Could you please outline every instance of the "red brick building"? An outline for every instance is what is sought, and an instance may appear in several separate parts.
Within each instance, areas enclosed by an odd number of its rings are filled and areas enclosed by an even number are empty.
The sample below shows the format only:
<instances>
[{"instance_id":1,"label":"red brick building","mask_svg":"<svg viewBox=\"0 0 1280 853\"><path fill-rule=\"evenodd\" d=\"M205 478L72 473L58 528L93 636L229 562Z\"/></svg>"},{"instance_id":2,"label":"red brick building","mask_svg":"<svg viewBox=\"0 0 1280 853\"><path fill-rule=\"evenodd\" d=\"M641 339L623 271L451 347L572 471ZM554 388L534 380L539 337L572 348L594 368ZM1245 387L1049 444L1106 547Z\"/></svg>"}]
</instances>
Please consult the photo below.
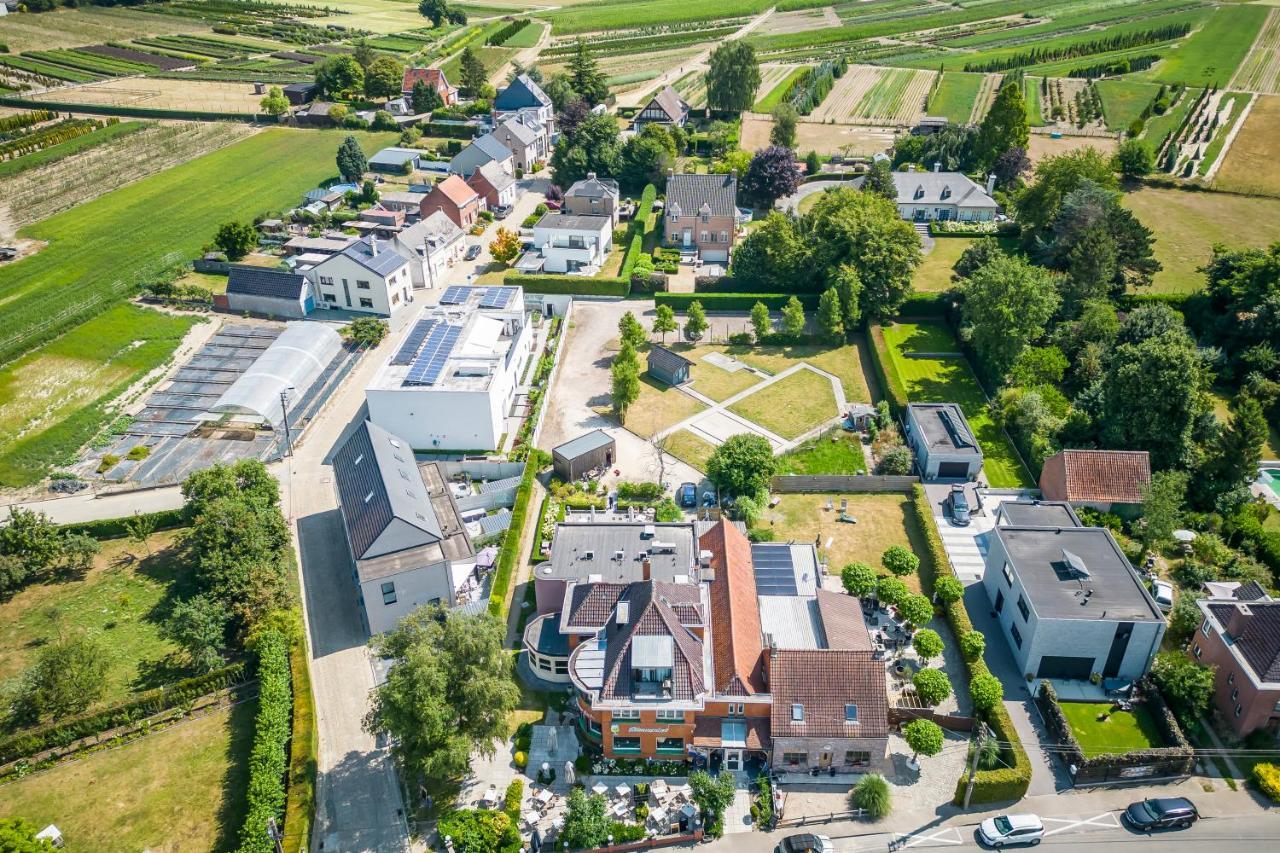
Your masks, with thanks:
<instances>
[{"instance_id":1,"label":"red brick building","mask_svg":"<svg viewBox=\"0 0 1280 853\"><path fill-rule=\"evenodd\" d=\"M1068 502L1076 506L1087 506L1106 512L1124 506L1135 506L1141 503L1143 490L1151 481L1149 454L1145 451L1091 450L1067 449L1047 458L1042 468L1039 484L1045 501Z\"/></svg>"},{"instance_id":2,"label":"red brick building","mask_svg":"<svg viewBox=\"0 0 1280 853\"><path fill-rule=\"evenodd\" d=\"M451 175L434 186L421 203L421 216L424 220L437 210L442 211L457 225L465 231L470 229L476 222L480 212L486 209L485 199L476 190L460 177L456 175Z\"/></svg>"},{"instance_id":3,"label":"red brick building","mask_svg":"<svg viewBox=\"0 0 1280 853\"><path fill-rule=\"evenodd\" d=\"M1197 602L1204 619L1190 643L1190 653L1199 663L1215 666L1215 706L1236 735L1242 737L1260 729L1276 734L1280 729L1280 602L1265 596L1257 600L1203 599Z\"/></svg>"}]
</instances>

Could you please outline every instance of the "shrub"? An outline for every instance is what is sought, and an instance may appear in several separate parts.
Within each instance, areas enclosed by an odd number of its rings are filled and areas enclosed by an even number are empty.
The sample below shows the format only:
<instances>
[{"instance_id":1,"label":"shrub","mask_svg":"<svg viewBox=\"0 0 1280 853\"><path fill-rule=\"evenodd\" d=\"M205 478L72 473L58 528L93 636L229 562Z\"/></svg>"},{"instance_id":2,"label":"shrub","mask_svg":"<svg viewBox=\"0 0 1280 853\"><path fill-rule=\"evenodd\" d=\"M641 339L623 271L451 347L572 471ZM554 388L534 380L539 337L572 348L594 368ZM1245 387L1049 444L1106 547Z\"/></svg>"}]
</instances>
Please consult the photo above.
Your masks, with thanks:
<instances>
[{"instance_id":1,"label":"shrub","mask_svg":"<svg viewBox=\"0 0 1280 853\"><path fill-rule=\"evenodd\" d=\"M897 608L899 616L910 624L918 627L928 623L933 617L933 605L927 596L921 595L909 595L897 603Z\"/></svg>"},{"instance_id":2,"label":"shrub","mask_svg":"<svg viewBox=\"0 0 1280 853\"><path fill-rule=\"evenodd\" d=\"M923 668L914 675L912 682L918 696L922 704L928 707L936 706L952 695L952 688L950 682L947 677L941 670L933 668Z\"/></svg>"},{"instance_id":3,"label":"shrub","mask_svg":"<svg viewBox=\"0 0 1280 853\"><path fill-rule=\"evenodd\" d=\"M889 786L884 777L878 774L872 773L862 777L852 791L851 801L854 807L864 810L869 818L877 820L887 816L891 810L891 799Z\"/></svg>"},{"instance_id":4,"label":"shrub","mask_svg":"<svg viewBox=\"0 0 1280 853\"><path fill-rule=\"evenodd\" d=\"M892 545L883 552L882 559L882 565L895 576L904 577L913 574L919 569L920 559L908 549L900 545Z\"/></svg>"},{"instance_id":5,"label":"shrub","mask_svg":"<svg viewBox=\"0 0 1280 853\"><path fill-rule=\"evenodd\" d=\"M916 755L933 756L940 752L945 741L945 735L941 727L931 720L920 718L907 723L903 730L903 735L908 745Z\"/></svg>"},{"instance_id":6,"label":"shrub","mask_svg":"<svg viewBox=\"0 0 1280 853\"><path fill-rule=\"evenodd\" d=\"M845 565L841 572L841 579L843 587L849 595L857 597L867 597L874 593L877 587L877 577L874 570L865 563L853 562Z\"/></svg>"},{"instance_id":7,"label":"shrub","mask_svg":"<svg viewBox=\"0 0 1280 853\"><path fill-rule=\"evenodd\" d=\"M617 491L619 499L640 502L656 502L664 496L664 491L661 484L653 482L634 483L630 482L623 482L618 484Z\"/></svg>"},{"instance_id":8,"label":"shrub","mask_svg":"<svg viewBox=\"0 0 1280 853\"><path fill-rule=\"evenodd\" d=\"M970 694L975 710L983 713L990 712L1002 702L1003 696L1003 687L998 678L987 671L976 675L970 680Z\"/></svg>"},{"instance_id":9,"label":"shrub","mask_svg":"<svg viewBox=\"0 0 1280 853\"><path fill-rule=\"evenodd\" d=\"M438 823L437 834L441 837L450 836L455 853L515 853L521 849L520 835L516 824L504 811L461 809L444 814Z\"/></svg>"},{"instance_id":10,"label":"shrub","mask_svg":"<svg viewBox=\"0 0 1280 853\"><path fill-rule=\"evenodd\" d=\"M961 636L959 643L963 655L967 661L975 661L980 660L985 650L985 636L980 632L976 630L970 630Z\"/></svg>"},{"instance_id":11,"label":"shrub","mask_svg":"<svg viewBox=\"0 0 1280 853\"><path fill-rule=\"evenodd\" d=\"M508 785L505 792L503 810L513 821L518 821L520 815L524 784L521 778L515 778Z\"/></svg>"},{"instance_id":12,"label":"shrub","mask_svg":"<svg viewBox=\"0 0 1280 853\"><path fill-rule=\"evenodd\" d=\"M958 601L962 598L964 590L963 584L956 577L948 575L938 579L934 585L934 592L939 602L945 605Z\"/></svg>"},{"instance_id":13,"label":"shrub","mask_svg":"<svg viewBox=\"0 0 1280 853\"><path fill-rule=\"evenodd\" d=\"M910 594L905 584L899 579L891 577L880 577L876 585L876 596L882 602L889 605L896 605L905 600Z\"/></svg>"},{"instance_id":14,"label":"shrub","mask_svg":"<svg viewBox=\"0 0 1280 853\"><path fill-rule=\"evenodd\" d=\"M1280 803L1280 765L1272 763L1263 762L1254 765L1252 777L1259 790L1273 802Z\"/></svg>"},{"instance_id":15,"label":"shrub","mask_svg":"<svg viewBox=\"0 0 1280 853\"><path fill-rule=\"evenodd\" d=\"M923 629L916 632L912 640L913 648L922 659L927 660L940 656L943 652L944 645L940 635L932 629Z\"/></svg>"},{"instance_id":16,"label":"shrub","mask_svg":"<svg viewBox=\"0 0 1280 853\"><path fill-rule=\"evenodd\" d=\"M97 473L104 474L120 462L120 456L113 454L105 454L97 467Z\"/></svg>"},{"instance_id":17,"label":"shrub","mask_svg":"<svg viewBox=\"0 0 1280 853\"><path fill-rule=\"evenodd\" d=\"M269 630L262 633L257 642L259 693L259 707L255 725L254 741L248 762L247 813L240 832L240 851L262 851L268 853L272 848L270 840L263 830L269 819L282 819L286 796L285 778L292 703L291 675L286 637L277 630Z\"/></svg>"},{"instance_id":18,"label":"shrub","mask_svg":"<svg viewBox=\"0 0 1280 853\"><path fill-rule=\"evenodd\" d=\"M134 461L138 461L146 459L150 453L150 447L146 445L136 445L129 450L125 458Z\"/></svg>"},{"instance_id":19,"label":"shrub","mask_svg":"<svg viewBox=\"0 0 1280 853\"><path fill-rule=\"evenodd\" d=\"M516 751L513 757L513 761L518 768L523 769L527 766L528 757L526 752L522 751Z\"/></svg>"}]
</instances>

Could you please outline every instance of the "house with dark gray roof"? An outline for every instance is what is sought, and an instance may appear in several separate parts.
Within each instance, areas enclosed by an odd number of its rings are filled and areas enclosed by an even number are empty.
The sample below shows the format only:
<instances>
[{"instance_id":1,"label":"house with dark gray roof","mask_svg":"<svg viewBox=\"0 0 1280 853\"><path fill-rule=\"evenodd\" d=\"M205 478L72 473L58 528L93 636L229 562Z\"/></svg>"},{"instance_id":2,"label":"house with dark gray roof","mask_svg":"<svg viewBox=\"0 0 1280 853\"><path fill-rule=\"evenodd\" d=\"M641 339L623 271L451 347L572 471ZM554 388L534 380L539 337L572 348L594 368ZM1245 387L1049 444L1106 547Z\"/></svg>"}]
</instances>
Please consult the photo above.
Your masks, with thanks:
<instances>
[{"instance_id":1,"label":"house with dark gray roof","mask_svg":"<svg viewBox=\"0 0 1280 853\"><path fill-rule=\"evenodd\" d=\"M1214 666L1215 704L1221 718L1228 723L1236 737L1244 737L1259 729L1275 734L1280 728L1280 601L1273 600L1264 592L1260 598L1245 600L1234 596L1226 599L1209 598L1196 600L1203 620L1190 643L1189 653L1200 663ZM1254 596L1258 590L1249 589L1243 596Z\"/></svg>"},{"instance_id":2,"label":"house with dark gray roof","mask_svg":"<svg viewBox=\"0 0 1280 853\"><path fill-rule=\"evenodd\" d=\"M994 188L994 175L989 179L985 188L959 172L943 172L936 168L933 172L918 171L894 172L893 177L897 195L896 201L901 218L911 221L989 221L994 219L999 207L991 195Z\"/></svg>"},{"instance_id":3,"label":"house with dark gray roof","mask_svg":"<svg viewBox=\"0 0 1280 853\"><path fill-rule=\"evenodd\" d=\"M654 344L647 355L647 372L655 379L668 385L679 385L689 381L691 369L693 362L681 355L665 347Z\"/></svg>"},{"instance_id":4,"label":"house with dark gray roof","mask_svg":"<svg viewBox=\"0 0 1280 853\"><path fill-rule=\"evenodd\" d=\"M982 450L960 406L953 403L914 403L908 405L904 420L906 441L914 451L916 468L923 480L975 480L982 471L983 459Z\"/></svg>"},{"instance_id":5,"label":"house with dark gray roof","mask_svg":"<svg viewBox=\"0 0 1280 853\"><path fill-rule=\"evenodd\" d=\"M525 113L530 113L549 129L554 116L554 107L550 98L527 74L520 74L498 93L493 103L495 123L499 123L510 116Z\"/></svg>"},{"instance_id":6,"label":"house with dark gray roof","mask_svg":"<svg viewBox=\"0 0 1280 853\"><path fill-rule=\"evenodd\" d=\"M392 242L371 236L355 242L307 270L307 275L319 296L319 308L337 308L354 312L390 317L409 305L414 284L409 260L398 252Z\"/></svg>"},{"instance_id":7,"label":"house with dark gray roof","mask_svg":"<svg viewBox=\"0 0 1280 853\"><path fill-rule=\"evenodd\" d=\"M638 130L648 123L653 123L679 127L683 127L687 120L690 108L689 104L682 99L674 87L668 85L652 97L648 103L638 112L633 120L633 127Z\"/></svg>"},{"instance_id":8,"label":"house with dark gray roof","mask_svg":"<svg viewBox=\"0 0 1280 853\"><path fill-rule=\"evenodd\" d=\"M575 215L586 215L609 216L615 228L619 219L620 188L617 181L609 178L598 178L596 172L589 172L585 178L574 183L565 191L562 208L563 213Z\"/></svg>"},{"instance_id":9,"label":"house with dark gray roof","mask_svg":"<svg viewBox=\"0 0 1280 853\"><path fill-rule=\"evenodd\" d=\"M449 171L466 179L482 166L489 163L494 163L504 171L510 174L514 171L514 161L512 152L491 133L487 133L473 140L450 160Z\"/></svg>"},{"instance_id":10,"label":"house with dark gray roof","mask_svg":"<svg viewBox=\"0 0 1280 853\"><path fill-rule=\"evenodd\" d=\"M437 463L418 463L408 443L366 420L346 440L333 457L334 479L345 536L354 563L364 627L374 634L389 630L420 605L454 605L465 583L474 581L475 554L445 476Z\"/></svg>"},{"instance_id":11,"label":"house with dark gray roof","mask_svg":"<svg viewBox=\"0 0 1280 853\"><path fill-rule=\"evenodd\" d=\"M246 313L276 318L303 319L315 306L311 284L305 276L298 273L249 265L230 265L225 297L227 310L237 313Z\"/></svg>"},{"instance_id":12,"label":"house with dark gray roof","mask_svg":"<svg viewBox=\"0 0 1280 853\"><path fill-rule=\"evenodd\" d=\"M736 172L727 175L669 174L667 181L663 231L666 244L695 255L704 262L727 263L737 237L738 210L736 205L738 184Z\"/></svg>"},{"instance_id":13,"label":"house with dark gray roof","mask_svg":"<svg viewBox=\"0 0 1280 853\"><path fill-rule=\"evenodd\" d=\"M512 153L514 167L526 171L532 171L535 165L546 160L550 155L551 143L548 124L531 113L520 113L499 120L491 134L495 139Z\"/></svg>"}]
</instances>

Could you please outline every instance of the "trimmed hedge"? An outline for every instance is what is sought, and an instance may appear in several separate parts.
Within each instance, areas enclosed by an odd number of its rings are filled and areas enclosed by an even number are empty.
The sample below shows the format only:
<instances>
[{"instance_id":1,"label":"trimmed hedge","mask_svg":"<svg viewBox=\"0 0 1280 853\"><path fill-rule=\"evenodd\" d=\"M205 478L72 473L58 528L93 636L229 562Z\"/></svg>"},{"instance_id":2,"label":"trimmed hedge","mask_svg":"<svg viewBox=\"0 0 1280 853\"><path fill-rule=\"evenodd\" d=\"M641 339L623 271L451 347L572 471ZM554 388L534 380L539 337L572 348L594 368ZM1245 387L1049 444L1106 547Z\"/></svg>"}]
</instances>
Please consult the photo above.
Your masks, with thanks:
<instances>
[{"instance_id":1,"label":"trimmed hedge","mask_svg":"<svg viewBox=\"0 0 1280 853\"><path fill-rule=\"evenodd\" d=\"M47 725L18 732L0 741L0 764L35 755L48 749L66 746L76 741L134 722L192 701L202 696L244 682L250 674L245 662L240 661L210 672L137 694L128 701L100 710L56 721Z\"/></svg>"},{"instance_id":2,"label":"trimmed hedge","mask_svg":"<svg viewBox=\"0 0 1280 853\"><path fill-rule=\"evenodd\" d=\"M517 493L512 512L512 518L502 546L497 569L492 586L488 608L490 614L497 616L505 616L506 598L515 571L516 563L520 556L520 545L523 535L537 469L536 460L528 460Z\"/></svg>"},{"instance_id":3,"label":"trimmed hedge","mask_svg":"<svg viewBox=\"0 0 1280 853\"><path fill-rule=\"evenodd\" d=\"M425 136L465 140L470 140L478 136L478 129L475 125L424 121L415 125L422 130Z\"/></svg>"},{"instance_id":4,"label":"trimmed hedge","mask_svg":"<svg viewBox=\"0 0 1280 853\"><path fill-rule=\"evenodd\" d=\"M896 313L896 317L941 317L947 315L948 301L944 293L917 293L909 296L904 300Z\"/></svg>"},{"instance_id":5,"label":"trimmed hedge","mask_svg":"<svg viewBox=\"0 0 1280 853\"><path fill-rule=\"evenodd\" d=\"M629 279L608 277L589 278L580 276L556 275L528 275L512 272L507 273L504 279L504 285L521 287L528 293L594 296L615 296L626 297L630 292L631 287Z\"/></svg>"},{"instance_id":6,"label":"trimmed hedge","mask_svg":"<svg viewBox=\"0 0 1280 853\"><path fill-rule=\"evenodd\" d=\"M678 311L686 311L690 303L698 300L707 312L750 311L757 302L763 302L770 310L780 310L794 294L808 311L816 309L820 295L816 293L781 294L777 293L727 293L703 292L701 293L658 293L654 295L656 305L667 305Z\"/></svg>"},{"instance_id":7,"label":"trimmed hedge","mask_svg":"<svg viewBox=\"0 0 1280 853\"><path fill-rule=\"evenodd\" d=\"M305 642L300 636L290 649L290 661L293 685L293 714L288 777L287 799L285 812L283 849L288 853L299 853L308 849L310 832L315 813L315 784L318 762L318 731Z\"/></svg>"},{"instance_id":8,"label":"trimmed hedge","mask_svg":"<svg viewBox=\"0 0 1280 853\"><path fill-rule=\"evenodd\" d=\"M61 525L60 530L69 533L87 535L98 540L107 540L121 538L129 535L126 525L134 519L130 516ZM182 508L143 514L146 518L154 518L156 522L156 530L171 530L186 526L188 522Z\"/></svg>"},{"instance_id":9,"label":"trimmed hedge","mask_svg":"<svg viewBox=\"0 0 1280 853\"><path fill-rule=\"evenodd\" d=\"M909 402L906 392L891 358L888 345L884 338L882 327L873 324L869 328L868 334L872 344L869 350L871 360L881 390L894 416L901 416Z\"/></svg>"},{"instance_id":10,"label":"trimmed hedge","mask_svg":"<svg viewBox=\"0 0 1280 853\"><path fill-rule=\"evenodd\" d=\"M262 635L258 642L259 707L255 723L255 739L249 758L249 776L247 788L247 813L240 832L238 851L242 853L272 853L273 844L266 831L267 820L282 818L286 801L285 775L288 768L287 750L291 729L292 691L288 641L279 631L269 630Z\"/></svg>"},{"instance_id":11,"label":"trimmed hedge","mask_svg":"<svg viewBox=\"0 0 1280 853\"><path fill-rule=\"evenodd\" d=\"M978 770L970 804L977 804L1020 800L1025 795L1030 784L1032 771L1030 761L1002 701L990 712L986 721L996 739L1009 744L1001 753L1007 767L990 770ZM928 553L922 558L919 574L924 594L931 595L937 578L950 564L933 519L932 507L922 485L916 484L912 486L913 506L928 547ZM944 616L953 634L957 638L974 629L962 599L942 605ZM991 674L983 658L972 661L965 658L969 680L980 674ZM968 778L967 769L957 781L954 804L963 804Z\"/></svg>"},{"instance_id":12,"label":"trimmed hedge","mask_svg":"<svg viewBox=\"0 0 1280 853\"><path fill-rule=\"evenodd\" d=\"M1280 803L1280 765L1264 762L1260 762L1253 767L1252 778L1258 789L1274 803Z\"/></svg>"}]
</instances>

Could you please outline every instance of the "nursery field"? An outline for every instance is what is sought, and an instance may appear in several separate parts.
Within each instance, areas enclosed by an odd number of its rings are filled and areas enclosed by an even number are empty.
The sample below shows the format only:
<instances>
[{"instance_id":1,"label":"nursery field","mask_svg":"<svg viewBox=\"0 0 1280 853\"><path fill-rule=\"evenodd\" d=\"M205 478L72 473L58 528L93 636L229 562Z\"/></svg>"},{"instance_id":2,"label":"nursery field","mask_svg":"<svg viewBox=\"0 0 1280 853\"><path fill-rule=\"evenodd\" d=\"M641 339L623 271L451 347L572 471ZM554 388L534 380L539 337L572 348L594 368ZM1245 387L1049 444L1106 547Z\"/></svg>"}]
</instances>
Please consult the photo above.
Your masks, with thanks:
<instances>
[{"instance_id":1,"label":"nursery field","mask_svg":"<svg viewBox=\"0 0 1280 853\"><path fill-rule=\"evenodd\" d=\"M757 100L753 108L754 112L769 113L780 104L790 83L802 74L807 66L777 65L770 64L761 66L761 84L757 91Z\"/></svg>"},{"instance_id":2,"label":"nursery field","mask_svg":"<svg viewBox=\"0 0 1280 853\"><path fill-rule=\"evenodd\" d=\"M674 82L673 86L681 96L694 109L705 107L707 94L706 85L705 70L689 71Z\"/></svg>"},{"instance_id":3,"label":"nursery field","mask_svg":"<svg viewBox=\"0 0 1280 853\"><path fill-rule=\"evenodd\" d=\"M87 4L78 9L64 9L38 14L10 14L0 18L0 43L6 44L12 53L128 40L136 37L157 34L210 32L210 26L203 21L173 16L149 14L127 8L92 6Z\"/></svg>"},{"instance_id":4,"label":"nursery field","mask_svg":"<svg viewBox=\"0 0 1280 853\"><path fill-rule=\"evenodd\" d=\"M198 104L200 110L208 112L250 114L259 113L262 96L254 93L253 84L248 82L217 82L213 81L130 77L103 81L81 86L72 91L56 90L33 96L37 100L63 102L68 100L87 105L111 105L173 110L191 109L193 104Z\"/></svg>"},{"instance_id":5,"label":"nursery field","mask_svg":"<svg viewBox=\"0 0 1280 853\"><path fill-rule=\"evenodd\" d=\"M1227 191L1280 197L1280 170L1275 167L1275 140L1280 137L1280 96L1260 95L1254 98L1250 110L1213 179L1214 187Z\"/></svg>"},{"instance_id":6,"label":"nursery field","mask_svg":"<svg viewBox=\"0 0 1280 853\"><path fill-rule=\"evenodd\" d=\"M1145 75L1158 82L1181 83L1191 86L1226 86L1248 53L1271 11L1264 6L1246 5L1217 6L1202 26L1169 52L1166 57Z\"/></svg>"},{"instance_id":7,"label":"nursery field","mask_svg":"<svg viewBox=\"0 0 1280 853\"><path fill-rule=\"evenodd\" d=\"M984 81L985 75L961 72L945 72L925 111L932 116L944 116L954 123L960 124L968 123Z\"/></svg>"},{"instance_id":8,"label":"nursery field","mask_svg":"<svg viewBox=\"0 0 1280 853\"><path fill-rule=\"evenodd\" d=\"M1269 13L1260 34L1233 78L1229 88L1258 93L1280 93L1280 9L1272 9Z\"/></svg>"},{"instance_id":9,"label":"nursery field","mask_svg":"<svg viewBox=\"0 0 1280 853\"><path fill-rule=\"evenodd\" d=\"M659 0L597 0L554 10L541 16L552 22L554 34L559 35L624 29L754 16L772 6L770 0Z\"/></svg>"},{"instance_id":10,"label":"nursery field","mask_svg":"<svg viewBox=\"0 0 1280 853\"><path fill-rule=\"evenodd\" d=\"M815 122L860 123L891 125L914 124L924 112L925 101L932 83L934 72L861 65L851 65L835 85L819 107L806 120Z\"/></svg>"}]
</instances>

